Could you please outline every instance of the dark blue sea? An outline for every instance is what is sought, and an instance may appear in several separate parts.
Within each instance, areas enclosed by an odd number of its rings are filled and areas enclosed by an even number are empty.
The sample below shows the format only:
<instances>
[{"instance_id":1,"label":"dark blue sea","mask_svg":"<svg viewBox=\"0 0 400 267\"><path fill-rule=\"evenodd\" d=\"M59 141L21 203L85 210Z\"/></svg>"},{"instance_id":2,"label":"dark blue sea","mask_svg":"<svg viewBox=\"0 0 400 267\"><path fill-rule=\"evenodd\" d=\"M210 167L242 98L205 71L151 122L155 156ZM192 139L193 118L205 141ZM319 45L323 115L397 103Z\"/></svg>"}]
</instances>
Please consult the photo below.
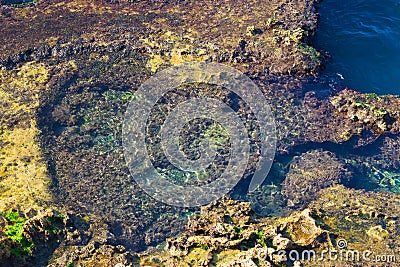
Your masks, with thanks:
<instances>
[{"instance_id":1,"label":"dark blue sea","mask_svg":"<svg viewBox=\"0 0 400 267\"><path fill-rule=\"evenodd\" d=\"M332 77L340 78L340 84L362 92L375 92L381 94L400 94L400 0L322 0L320 6L320 20L314 44L318 48L328 52L332 57L323 74Z\"/></svg>"}]
</instances>

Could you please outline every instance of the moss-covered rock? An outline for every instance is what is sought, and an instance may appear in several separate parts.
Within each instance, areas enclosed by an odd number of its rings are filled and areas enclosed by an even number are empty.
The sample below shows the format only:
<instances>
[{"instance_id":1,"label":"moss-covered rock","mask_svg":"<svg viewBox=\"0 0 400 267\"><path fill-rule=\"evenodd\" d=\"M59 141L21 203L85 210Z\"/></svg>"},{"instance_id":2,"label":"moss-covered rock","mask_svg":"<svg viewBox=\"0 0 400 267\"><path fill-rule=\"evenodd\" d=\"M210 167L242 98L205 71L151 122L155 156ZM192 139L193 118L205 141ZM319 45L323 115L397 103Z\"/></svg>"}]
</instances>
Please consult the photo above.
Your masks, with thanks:
<instances>
[{"instance_id":1,"label":"moss-covered rock","mask_svg":"<svg viewBox=\"0 0 400 267\"><path fill-rule=\"evenodd\" d=\"M317 224L309 209L295 213L285 218L262 220L256 219L248 203L241 203L225 198L202 208L201 214L190 221L187 227L187 232L175 238L168 239L164 251L144 253L140 256L141 265L160 266L268 266L287 264L290 260L282 258L282 251L296 248L300 251L311 245L317 245L319 238L328 233L321 229Z\"/></svg>"},{"instance_id":2,"label":"moss-covered rock","mask_svg":"<svg viewBox=\"0 0 400 267\"><path fill-rule=\"evenodd\" d=\"M374 133L378 135L386 132L397 133L399 132L399 115L398 108L400 103L400 99L398 97L390 96L378 96L374 94L363 94L350 90L343 90L339 95L332 97L331 102L337 113L341 114L344 118L351 121L355 124L359 125L360 129L368 128ZM352 135L350 131L348 135Z\"/></svg>"},{"instance_id":3,"label":"moss-covered rock","mask_svg":"<svg viewBox=\"0 0 400 267\"><path fill-rule=\"evenodd\" d=\"M305 207L310 201L314 200L318 192L323 189L341 183L349 181L351 174L346 168L343 162L342 162L331 152L319 150L311 150L294 159L290 166L290 168L282 185L282 193L288 201L287 205L293 207Z\"/></svg>"},{"instance_id":4,"label":"moss-covered rock","mask_svg":"<svg viewBox=\"0 0 400 267\"><path fill-rule=\"evenodd\" d=\"M315 210L322 223L326 225L331 233L336 236L335 240L345 239L347 245L341 248L335 247L338 251L341 249L345 251L356 250L362 255L363 252L368 251L372 252L367 256L373 260L369 261L361 258L358 262L363 266L396 266L399 255L397 250L400 246L398 238L399 208L400 198L397 194L368 192L361 190L348 189L341 185L320 191L317 199L310 204L310 208ZM308 262L305 266L320 266L324 264L328 264L328 259L320 262ZM342 262L344 266L353 266L354 261L344 259ZM390 261L379 262L374 260L381 255L384 256Z\"/></svg>"},{"instance_id":5,"label":"moss-covered rock","mask_svg":"<svg viewBox=\"0 0 400 267\"><path fill-rule=\"evenodd\" d=\"M325 57L310 44L317 25L317 0L284 1L280 0L220 2L208 0L182 2L178 5L166 0L144 1L70 1L54 0L20 8L1 6L0 89L0 212L18 211L17 222L1 217L0 254L6 265L41 264L46 260L55 266L134 265L134 252L155 246L184 231L184 226L188 224L188 231L179 236L168 240L167 252L155 252L141 257L142 262L152 265L179 266L213 264L219 266L265 266L289 264L277 255L278 250L295 248L301 250L335 246L335 238L347 238L350 245L361 249L361 242L372 248L375 243L380 254L387 245L389 253L398 249L396 208L397 198L396 194L368 193L334 185L349 179L348 167L356 171L367 169L377 177L376 185L392 186L390 191L398 192L397 177L391 168L398 169L399 98L394 96L380 96L345 90L333 95L319 93L330 87L306 75L317 75ZM287 210L286 201L303 208L311 201L308 209L283 218L258 219L248 204L226 199L203 208L200 215L188 221L195 210L172 208L155 202L140 190L129 175L123 158L120 133L124 111L137 88L153 74L167 67L191 60L217 61L232 66L246 73L259 87L275 114L278 142L275 177L270 178L250 199L259 202L268 215ZM182 87L180 93L170 94L172 104L159 110L166 111L182 99L212 92L235 107L239 116L252 120L250 108L220 88L197 85ZM378 154L364 155L359 150L343 153L339 152L374 143ZM246 184L257 161L255 150L244 178ZM13 247L28 252L25 259L16 259L12 253ZM334 143L337 155L318 149ZM246 122L252 137L257 136L257 126ZM69 215L52 225L57 216L54 209ZM305 153L288 165L297 150ZM219 130L205 129L210 138ZM260 260L260 255L268 255L268 260ZM242 195L240 189L232 195ZM369 182L369 176L361 184Z\"/></svg>"}]
</instances>

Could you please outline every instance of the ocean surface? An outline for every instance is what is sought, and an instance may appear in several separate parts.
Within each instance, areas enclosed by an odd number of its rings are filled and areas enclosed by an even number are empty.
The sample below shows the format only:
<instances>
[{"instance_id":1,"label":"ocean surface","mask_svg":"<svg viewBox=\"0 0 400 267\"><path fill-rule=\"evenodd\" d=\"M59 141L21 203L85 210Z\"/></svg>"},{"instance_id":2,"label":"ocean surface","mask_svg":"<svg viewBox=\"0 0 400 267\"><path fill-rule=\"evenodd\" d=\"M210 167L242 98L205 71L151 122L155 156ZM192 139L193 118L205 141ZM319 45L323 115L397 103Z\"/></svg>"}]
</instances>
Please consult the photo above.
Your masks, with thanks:
<instances>
[{"instance_id":1,"label":"ocean surface","mask_svg":"<svg viewBox=\"0 0 400 267\"><path fill-rule=\"evenodd\" d=\"M329 52L331 58L323 74L336 79L340 80L340 84L362 92L374 92L380 94L400 94L400 0L322 0L319 11L320 15L319 25L314 43L317 48Z\"/></svg>"}]
</instances>

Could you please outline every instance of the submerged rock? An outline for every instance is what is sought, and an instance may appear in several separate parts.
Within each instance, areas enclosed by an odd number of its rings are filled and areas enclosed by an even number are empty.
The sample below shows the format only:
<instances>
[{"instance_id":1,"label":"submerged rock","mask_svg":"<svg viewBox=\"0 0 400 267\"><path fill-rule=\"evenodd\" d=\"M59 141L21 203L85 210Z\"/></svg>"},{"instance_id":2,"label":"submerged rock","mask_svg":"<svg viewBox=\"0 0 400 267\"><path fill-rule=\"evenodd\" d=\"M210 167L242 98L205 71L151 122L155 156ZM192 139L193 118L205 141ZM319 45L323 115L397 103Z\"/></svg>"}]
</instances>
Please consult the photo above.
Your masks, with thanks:
<instances>
[{"instance_id":1,"label":"submerged rock","mask_svg":"<svg viewBox=\"0 0 400 267\"><path fill-rule=\"evenodd\" d=\"M400 170L400 137L387 137L384 139L384 143L381 149L381 152L384 163L384 167L388 168L392 168L396 170Z\"/></svg>"},{"instance_id":2,"label":"submerged rock","mask_svg":"<svg viewBox=\"0 0 400 267\"><path fill-rule=\"evenodd\" d=\"M312 201L320 190L341 183L349 181L351 174L346 168L343 162L342 162L331 152L319 150L313 150L305 153L294 159L294 161L290 164L290 168L282 185L282 194L286 197L288 206L295 207L304 207Z\"/></svg>"}]
</instances>

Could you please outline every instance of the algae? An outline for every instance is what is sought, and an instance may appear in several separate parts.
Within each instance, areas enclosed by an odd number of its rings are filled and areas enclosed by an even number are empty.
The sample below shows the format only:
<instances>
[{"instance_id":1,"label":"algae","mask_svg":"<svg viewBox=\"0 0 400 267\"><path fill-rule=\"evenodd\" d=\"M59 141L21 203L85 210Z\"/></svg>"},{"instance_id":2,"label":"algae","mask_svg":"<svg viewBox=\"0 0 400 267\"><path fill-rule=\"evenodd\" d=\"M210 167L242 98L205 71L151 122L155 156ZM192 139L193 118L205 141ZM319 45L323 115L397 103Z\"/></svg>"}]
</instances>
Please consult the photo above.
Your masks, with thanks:
<instances>
[{"instance_id":1,"label":"algae","mask_svg":"<svg viewBox=\"0 0 400 267\"><path fill-rule=\"evenodd\" d=\"M11 207L20 207L23 209L27 209L43 205L50 202L52 198L49 189L51 182L47 169L47 165L42 156L40 147L36 139L40 132L37 128L35 122L31 120L31 125L28 129L16 128L11 130L3 128L0 133L2 143L0 147L0 196L2 201L0 203L0 210L5 210Z\"/></svg>"}]
</instances>

